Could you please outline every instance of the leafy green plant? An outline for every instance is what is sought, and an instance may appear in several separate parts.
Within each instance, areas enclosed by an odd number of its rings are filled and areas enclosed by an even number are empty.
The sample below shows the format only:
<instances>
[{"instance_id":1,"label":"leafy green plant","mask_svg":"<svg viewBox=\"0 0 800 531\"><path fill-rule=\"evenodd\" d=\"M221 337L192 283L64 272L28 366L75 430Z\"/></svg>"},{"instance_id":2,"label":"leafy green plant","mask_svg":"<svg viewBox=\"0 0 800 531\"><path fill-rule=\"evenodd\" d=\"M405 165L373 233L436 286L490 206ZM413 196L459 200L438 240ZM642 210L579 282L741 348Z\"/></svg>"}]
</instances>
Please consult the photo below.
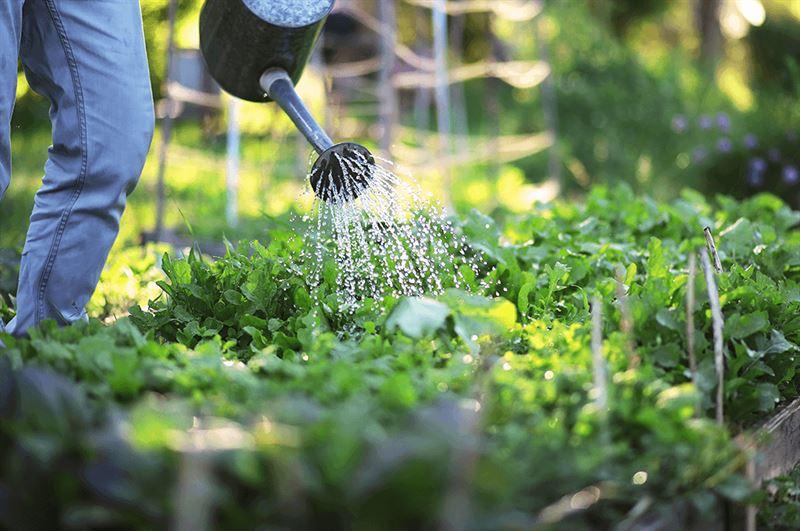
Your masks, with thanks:
<instances>
[{"instance_id":1,"label":"leafy green plant","mask_svg":"<svg viewBox=\"0 0 800 531\"><path fill-rule=\"evenodd\" d=\"M628 188L597 189L581 204L561 202L498 223L476 212L457 222L473 250L485 255L488 266L471 283L487 288L483 295L450 289L438 297L366 302L358 313L341 316L332 305L335 282L323 275L322 286L309 286L297 262L300 242L276 231L270 244L241 244L216 262L193 253L182 259L163 258L162 294L109 327L95 321L61 329L46 323L24 340L2 336L7 345L0 370L0 493L27 481L18 465L26 455L38 455L36 488L44 494L38 511L62 526L104 522L127 527L158 527L179 517L184 473L201 474L192 482L208 486L203 503L216 528L428 529L448 525L479 529L541 528L602 529L659 521L668 528L691 528L717 519L718 500L749 501L754 489L737 474L745 460L730 436L797 395L800 331L800 238L796 230L800 215L767 194L742 202L720 197L712 204L691 191L669 204L636 197ZM724 331L726 427L712 421L716 380L713 361L711 319L703 274L695 275L694 336L698 370L693 379L686 355L688 256L704 247L703 226L713 228L724 271L715 275L726 320ZM607 374L607 407L603 408L591 341L590 300L603 301L602 358ZM25 526L38 516L16 498L0 496L0 503L16 503L4 526ZM175 499L151 482L154 477L173 478ZM51 383L19 389L31 373ZM132 515L131 505L147 509Z\"/></svg>"}]
</instances>

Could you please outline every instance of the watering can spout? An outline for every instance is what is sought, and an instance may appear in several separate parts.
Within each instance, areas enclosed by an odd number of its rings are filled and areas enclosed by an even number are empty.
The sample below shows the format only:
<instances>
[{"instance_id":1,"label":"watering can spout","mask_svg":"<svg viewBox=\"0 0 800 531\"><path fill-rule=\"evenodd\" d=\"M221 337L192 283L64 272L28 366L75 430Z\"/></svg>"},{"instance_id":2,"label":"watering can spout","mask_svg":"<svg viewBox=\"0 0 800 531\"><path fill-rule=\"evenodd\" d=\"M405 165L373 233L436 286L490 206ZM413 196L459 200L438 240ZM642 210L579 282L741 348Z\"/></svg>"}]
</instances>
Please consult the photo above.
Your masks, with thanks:
<instances>
[{"instance_id":1,"label":"watering can spout","mask_svg":"<svg viewBox=\"0 0 800 531\"><path fill-rule=\"evenodd\" d=\"M279 68L270 68L261 75L260 84L267 96L278 104L317 152L319 156L315 162L310 174L311 185L317 197L327 202L342 202L355 199L370 185L374 172L374 156L364 147L355 143L345 143L335 144L310 113L297 93L293 83L287 72Z\"/></svg>"},{"instance_id":2,"label":"watering can spout","mask_svg":"<svg viewBox=\"0 0 800 531\"><path fill-rule=\"evenodd\" d=\"M296 91L293 83L287 72L280 68L270 68L261 75L260 85L268 97L275 101L290 118L297 128L320 155L333 146L333 142L325 131L321 128L305 106Z\"/></svg>"}]
</instances>

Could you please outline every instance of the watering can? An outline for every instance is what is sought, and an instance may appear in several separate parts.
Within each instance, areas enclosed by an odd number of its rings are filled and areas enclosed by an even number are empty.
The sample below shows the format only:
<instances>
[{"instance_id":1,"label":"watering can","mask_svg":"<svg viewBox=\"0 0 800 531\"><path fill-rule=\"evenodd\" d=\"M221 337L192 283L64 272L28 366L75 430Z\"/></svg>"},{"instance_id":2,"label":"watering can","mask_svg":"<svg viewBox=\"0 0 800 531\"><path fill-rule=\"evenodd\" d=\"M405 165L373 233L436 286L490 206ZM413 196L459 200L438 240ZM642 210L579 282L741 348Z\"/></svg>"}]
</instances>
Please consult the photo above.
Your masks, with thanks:
<instances>
[{"instance_id":1,"label":"watering can","mask_svg":"<svg viewBox=\"0 0 800 531\"><path fill-rule=\"evenodd\" d=\"M200 46L211 75L225 91L238 98L255 102L276 102L319 154L310 173L311 186L317 196L324 201L336 202L353 200L368 187L374 174L374 156L363 146L352 142L334 143L313 117L295 90L295 84L300 78L324 23L333 6L334 0L206 0L200 15Z\"/></svg>"}]
</instances>

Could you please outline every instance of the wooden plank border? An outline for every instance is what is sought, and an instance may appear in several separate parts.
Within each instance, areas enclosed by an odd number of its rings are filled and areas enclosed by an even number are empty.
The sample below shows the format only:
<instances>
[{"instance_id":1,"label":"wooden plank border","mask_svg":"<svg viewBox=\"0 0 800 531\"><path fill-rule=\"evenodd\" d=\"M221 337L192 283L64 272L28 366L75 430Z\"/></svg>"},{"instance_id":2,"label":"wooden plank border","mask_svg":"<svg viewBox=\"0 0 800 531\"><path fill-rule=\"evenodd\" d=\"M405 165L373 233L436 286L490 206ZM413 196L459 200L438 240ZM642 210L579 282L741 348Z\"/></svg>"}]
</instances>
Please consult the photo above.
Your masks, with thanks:
<instances>
[{"instance_id":1,"label":"wooden plank border","mask_svg":"<svg viewBox=\"0 0 800 531\"><path fill-rule=\"evenodd\" d=\"M755 472L754 477L757 484L787 473L800 464L800 398L793 401L761 425L752 435L749 444L745 443L742 447L751 448L755 445ZM737 437L737 442L745 442L742 436Z\"/></svg>"}]
</instances>

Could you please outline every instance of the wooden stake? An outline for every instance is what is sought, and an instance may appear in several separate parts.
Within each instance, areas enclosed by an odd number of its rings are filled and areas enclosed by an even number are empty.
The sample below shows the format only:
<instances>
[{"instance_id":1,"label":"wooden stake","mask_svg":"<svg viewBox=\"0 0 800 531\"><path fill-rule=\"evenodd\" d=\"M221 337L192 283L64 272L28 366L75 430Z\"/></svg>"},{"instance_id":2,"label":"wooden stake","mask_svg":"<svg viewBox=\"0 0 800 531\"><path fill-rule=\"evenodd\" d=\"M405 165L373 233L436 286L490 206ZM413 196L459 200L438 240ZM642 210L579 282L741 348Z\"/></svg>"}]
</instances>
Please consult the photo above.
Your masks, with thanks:
<instances>
[{"instance_id":1,"label":"wooden stake","mask_svg":"<svg viewBox=\"0 0 800 531\"><path fill-rule=\"evenodd\" d=\"M500 102L499 98L500 80L494 77L488 77L486 80L486 102L485 106L486 118L489 125L488 129L490 140L489 152L490 154L490 177L495 178L499 175L501 165L500 160ZM486 25L485 29L488 40L490 44L490 54L488 59L493 62L498 61L501 54L501 45L499 37L495 34L494 23L495 17L494 13L490 12L486 14Z\"/></svg>"},{"instance_id":2,"label":"wooden stake","mask_svg":"<svg viewBox=\"0 0 800 531\"><path fill-rule=\"evenodd\" d=\"M616 282L616 294L620 309L621 318L620 327L626 339L625 343L629 358L629 368L634 368L638 367L640 363L640 359L636 352L633 337L633 321L629 306L624 282L625 278L625 269L621 266L617 269Z\"/></svg>"},{"instance_id":3,"label":"wooden stake","mask_svg":"<svg viewBox=\"0 0 800 531\"><path fill-rule=\"evenodd\" d=\"M605 362L602 349L602 302L600 298L595 296L591 304L592 324L591 344L593 359L594 384L597 395L596 402L599 410L605 415L608 407L608 386Z\"/></svg>"},{"instance_id":4,"label":"wooden stake","mask_svg":"<svg viewBox=\"0 0 800 531\"><path fill-rule=\"evenodd\" d=\"M718 273L722 272L722 267L721 263L714 240L711 230L708 226L704 228L704 233L709 253L710 253L713 259L714 270Z\"/></svg>"},{"instance_id":5,"label":"wooden stake","mask_svg":"<svg viewBox=\"0 0 800 531\"><path fill-rule=\"evenodd\" d=\"M440 148L443 153L448 153L450 149L450 101L448 75L447 44L448 33L447 18L444 0L435 0L432 9L432 20L436 84L435 93L435 98L437 109L437 127L439 135Z\"/></svg>"},{"instance_id":6,"label":"wooden stake","mask_svg":"<svg viewBox=\"0 0 800 531\"><path fill-rule=\"evenodd\" d=\"M391 148L393 141L394 130L397 119L397 97L392 81L395 66L396 52L395 48L396 38L396 13L394 0L379 0L378 5L379 16L383 31L380 48L381 65L379 83L380 105L380 119L382 130L380 141L380 146L383 157L392 158Z\"/></svg>"},{"instance_id":7,"label":"wooden stake","mask_svg":"<svg viewBox=\"0 0 800 531\"><path fill-rule=\"evenodd\" d=\"M687 352L688 356L690 373L693 384L697 387L697 366L695 354L695 337L694 320L695 292L696 262L696 257L694 251L689 253L689 266L687 284L686 307ZM695 409L695 416L699 418L700 412L700 406L698 402Z\"/></svg>"},{"instance_id":8,"label":"wooden stake","mask_svg":"<svg viewBox=\"0 0 800 531\"><path fill-rule=\"evenodd\" d=\"M211 514L212 510L211 501L214 487L211 454L205 446L198 424L190 433L191 440L182 451L175 495L175 510L171 527L172 531L205 531L211 529Z\"/></svg>"},{"instance_id":9,"label":"wooden stake","mask_svg":"<svg viewBox=\"0 0 800 531\"><path fill-rule=\"evenodd\" d=\"M701 253L701 260L703 265L712 316L712 324L714 340L715 366L718 379L716 402L716 419L718 424L722 425L724 421L723 400L724 402L724 367L723 334L724 319L722 314L719 296L712 269L712 266L707 253Z\"/></svg>"},{"instance_id":10,"label":"wooden stake","mask_svg":"<svg viewBox=\"0 0 800 531\"><path fill-rule=\"evenodd\" d=\"M435 100L437 112L437 127L439 142L439 155L442 157L450 155L451 151L450 137L451 131L450 125L451 117L449 76L447 52L448 48L448 26L445 0L434 0L432 10L433 43L435 67ZM446 196L446 209L452 212L452 197L451 188L452 172L451 168L444 168L444 188Z\"/></svg>"},{"instance_id":11,"label":"wooden stake","mask_svg":"<svg viewBox=\"0 0 800 531\"><path fill-rule=\"evenodd\" d=\"M746 531L756 531L757 525L757 507L751 503L746 505L746 523L745 527ZM746 476L751 485L756 486L756 467L753 455L749 455L746 467Z\"/></svg>"},{"instance_id":12,"label":"wooden stake","mask_svg":"<svg viewBox=\"0 0 800 531\"><path fill-rule=\"evenodd\" d=\"M228 110L228 119L226 157L226 220L229 227L236 227L238 224L238 194L239 184L240 154L241 150L240 145L239 108L239 103L238 99L231 97L229 101Z\"/></svg>"}]
</instances>

